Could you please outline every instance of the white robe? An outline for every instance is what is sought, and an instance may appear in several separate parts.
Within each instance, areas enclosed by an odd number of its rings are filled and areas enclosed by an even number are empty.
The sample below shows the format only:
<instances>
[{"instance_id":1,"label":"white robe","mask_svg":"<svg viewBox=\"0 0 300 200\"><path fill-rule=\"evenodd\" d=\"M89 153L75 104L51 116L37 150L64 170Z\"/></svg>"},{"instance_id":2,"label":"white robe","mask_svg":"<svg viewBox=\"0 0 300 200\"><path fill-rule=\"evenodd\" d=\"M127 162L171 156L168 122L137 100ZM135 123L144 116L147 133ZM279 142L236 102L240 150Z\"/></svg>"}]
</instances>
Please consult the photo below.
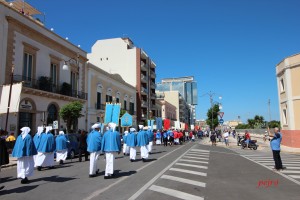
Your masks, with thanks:
<instances>
[{"instance_id":1,"label":"white robe","mask_svg":"<svg viewBox=\"0 0 300 200\"><path fill-rule=\"evenodd\" d=\"M148 143L150 144L147 145L148 152L151 153L152 151L153 142L152 141Z\"/></svg>"},{"instance_id":2,"label":"white robe","mask_svg":"<svg viewBox=\"0 0 300 200\"><path fill-rule=\"evenodd\" d=\"M67 158L68 150L66 149L59 151L56 152L56 162L60 162L60 160L61 160L65 161Z\"/></svg>"},{"instance_id":3,"label":"white robe","mask_svg":"<svg viewBox=\"0 0 300 200\"><path fill-rule=\"evenodd\" d=\"M34 161L33 156L25 156L27 157L22 157L17 159L17 178L21 178L24 179L26 177L32 176L34 171Z\"/></svg>"},{"instance_id":4,"label":"white robe","mask_svg":"<svg viewBox=\"0 0 300 200\"><path fill-rule=\"evenodd\" d=\"M161 144L161 139L159 138L160 139L156 139L156 144L159 145Z\"/></svg>"},{"instance_id":5,"label":"white robe","mask_svg":"<svg viewBox=\"0 0 300 200\"><path fill-rule=\"evenodd\" d=\"M129 154L129 146L126 146L128 145L124 143L123 146L123 153L128 154Z\"/></svg>"},{"instance_id":6,"label":"white robe","mask_svg":"<svg viewBox=\"0 0 300 200\"><path fill-rule=\"evenodd\" d=\"M114 155L115 154L106 152L105 154L106 158L106 163L105 176L109 176L107 175L112 174L114 173Z\"/></svg>"},{"instance_id":7,"label":"white robe","mask_svg":"<svg viewBox=\"0 0 300 200\"><path fill-rule=\"evenodd\" d=\"M54 166L54 154L53 152L49 153L45 153L39 152L38 153L35 157L34 159L35 163L34 162L34 167L40 167L38 166L45 167L50 167Z\"/></svg>"},{"instance_id":8,"label":"white robe","mask_svg":"<svg viewBox=\"0 0 300 200\"><path fill-rule=\"evenodd\" d=\"M145 146L141 146L140 148L141 154L141 158L148 159L149 154L148 151L147 147Z\"/></svg>"},{"instance_id":9,"label":"white robe","mask_svg":"<svg viewBox=\"0 0 300 200\"><path fill-rule=\"evenodd\" d=\"M96 151L98 152L94 152L90 153L90 165L89 174L91 175L95 175L97 170L98 170L98 158L100 155L100 151Z\"/></svg>"},{"instance_id":10,"label":"white robe","mask_svg":"<svg viewBox=\"0 0 300 200\"><path fill-rule=\"evenodd\" d=\"M130 159L131 159L135 160L136 158L136 148L134 147L130 147Z\"/></svg>"}]
</instances>

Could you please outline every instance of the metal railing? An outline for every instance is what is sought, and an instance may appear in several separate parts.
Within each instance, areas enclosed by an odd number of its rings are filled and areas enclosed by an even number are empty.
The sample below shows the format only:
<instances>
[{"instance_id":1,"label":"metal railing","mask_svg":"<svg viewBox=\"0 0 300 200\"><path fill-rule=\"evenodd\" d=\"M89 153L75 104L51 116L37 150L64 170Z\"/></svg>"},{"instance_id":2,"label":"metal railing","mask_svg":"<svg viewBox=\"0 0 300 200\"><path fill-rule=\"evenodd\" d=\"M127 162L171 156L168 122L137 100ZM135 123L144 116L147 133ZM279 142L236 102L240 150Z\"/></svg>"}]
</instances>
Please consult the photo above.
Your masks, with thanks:
<instances>
[{"instance_id":1,"label":"metal railing","mask_svg":"<svg viewBox=\"0 0 300 200\"><path fill-rule=\"evenodd\" d=\"M51 81L50 77L46 77L42 78L42 77L38 80L28 77L20 75L14 75L13 77L13 81L14 83L23 82L23 86L26 87L34 89L36 89L48 92L59 94L63 95L77 98L87 100L87 93L82 92L77 90L73 90L69 88L64 88L63 84L60 86L56 84L55 84Z\"/></svg>"}]
</instances>

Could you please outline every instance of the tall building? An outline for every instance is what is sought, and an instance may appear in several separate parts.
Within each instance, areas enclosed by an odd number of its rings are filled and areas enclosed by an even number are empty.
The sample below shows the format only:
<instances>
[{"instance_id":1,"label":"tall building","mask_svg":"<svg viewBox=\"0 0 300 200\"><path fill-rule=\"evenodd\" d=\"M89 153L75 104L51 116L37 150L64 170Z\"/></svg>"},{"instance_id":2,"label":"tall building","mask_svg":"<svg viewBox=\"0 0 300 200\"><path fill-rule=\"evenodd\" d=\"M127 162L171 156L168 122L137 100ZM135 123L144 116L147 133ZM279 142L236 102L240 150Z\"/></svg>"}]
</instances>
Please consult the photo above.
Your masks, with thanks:
<instances>
[{"instance_id":1,"label":"tall building","mask_svg":"<svg viewBox=\"0 0 300 200\"><path fill-rule=\"evenodd\" d=\"M278 92L279 104L280 118L282 129L283 138L282 141L283 145L296 148L300 148L300 89L299 84L300 86L300 54L296 54L283 59L281 62L277 64L276 69L277 80Z\"/></svg>"},{"instance_id":2,"label":"tall building","mask_svg":"<svg viewBox=\"0 0 300 200\"><path fill-rule=\"evenodd\" d=\"M180 94L184 99L189 106L189 116L188 118L189 124L195 124L196 118L196 112L195 112L198 99L197 90L197 82L195 81L193 76L186 76L188 77L168 78L162 79L161 82L156 84L156 90L160 92L173 91L178 91ZM182 120L182 116L178 118L178 119Z\"/></svg>"},{"instance_id":3,"label":"tall building","mask_svg":"<svg viewBox=\"0 0 300 200\"><path fill-rule=\"evenodd\" d=\"M30 127L34 134L38 126L55 124L57 120L59 128L66 127L66 123L58 115L60 108L69 103L75 101L79 101L85 105L87 98L85 91L85 68L87 60L86 56L86 52L76 46L45 27L42 22L34 18L34 14L40 13L30 5L24 2L16 1L9 3L0 0L0 85L4 85L0 92L0 100L1 104L0 111L0 125L3 129L7 126L8 132L14 132L17 136L21 127L26 126ZM6 121L6 115L7 103L3 105L9 95L9 90L4 89L12 83L23 83L21 84L13 84L19 89L13 89L11 95L10 113ZM78 119L78 127L72 127L72 129L87 129L85 121L86 115ZM85 113L85 106L82 112Z\"/></svg>"},{"instance_id":4,"label":"tall building","mask_svg":"<svg viewBox=\"0 0 300 200\"><path fill-rule=\"evenodd\" d=\"M109 39L99 40L93 45L91 51L88 55L89 62L109 73L116 73L120 75L124 80L126 82L136 88L136 101L137 119L137 123L143 123L155 113L155 89L156 69L156 65L150 57L146 53L143 49L134 46L133 42L128 38L115 38Z\"/></svg>"}]
</instances>

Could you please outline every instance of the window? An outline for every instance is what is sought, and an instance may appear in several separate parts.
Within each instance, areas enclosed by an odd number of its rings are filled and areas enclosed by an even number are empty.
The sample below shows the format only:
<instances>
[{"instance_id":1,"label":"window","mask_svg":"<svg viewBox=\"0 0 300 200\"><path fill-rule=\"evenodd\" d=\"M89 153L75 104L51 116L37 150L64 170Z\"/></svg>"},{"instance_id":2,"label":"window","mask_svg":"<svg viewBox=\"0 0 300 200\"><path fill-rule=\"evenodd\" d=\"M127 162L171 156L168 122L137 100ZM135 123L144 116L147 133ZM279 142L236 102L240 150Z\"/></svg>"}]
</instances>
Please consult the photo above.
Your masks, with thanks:
<instances>
[{"instance_id":1,"label":"window","mask_svg":"<svg viewBox=\"0 0 300 200\"><path fill-rule=\"evenodd\" d=\"M100 122L100 117L97 117L97 122Z\"/></svg>"},{"instance_id":2,"label":"window","mask_svg":"<svg viewBox=\"0 0 300 200\"><path fill-rule=\"evenodd\" d=\"M73 91L77 91L78 87L78 74L73 72L71 72L71 86Z\"/></svg>"},{"instance_id":3,"label":"window","mask_svg":"<svg viewBox=\"0 0 300 200\"><path fill-rule=\"evenodd\" d=\"M96 109L99 109L97 110L101 109L101 93L99 92L97 92L97 102Z\"/></svg>"},{"instance_id":4,"label":"window","mask_svg":"<svg viewBox=\"0 0 300 200\"><path fill-rule=\"evenodd\" d=\"M283 122L286 126L287 122L287 110L285 109L283 109Z\"/></svg>"},{"instance_id":5,"label":"window","mask_svg":"<svg viewBox=\"0 0 300 200\"><path fill-rule=\"evenodd\" d=\"M284 92L285 90L284 80L282 78L280 81L280 86L281 92Z\"/></svg>"},{"instance_id":6,"label":"window","mask_svg":"<svg viewBox=\"0 0 300 200\"><path fill-rule=\"evenodd\" d=\"M57 107L53 104L51 104L48 108L47 124L48 126L48 124L52 124L53 122L54 121L58 119L58 111Z\"/></svg>"},{"instance_id":7,"label":"window","mask_svg":"<svg viewBox=\"0 0 300 200\"><path fill-rule=\"evenodd\" d=\"M128 101L124 100L124 110L127 110L127 102Z\"/></svg>"},{"instance_id":8,"label":"window","mask_svg":"<svg viewBox=\"0 0 300 200\"><path fill-rule=\"evenodd\" d=\"M130 102L129 107L130 105L129 112L132 116L133 114L134 116L134 103Z\"/></svg>"},{"instance_id":9,"label":"window","mask_svg":"<svg viewBox=\"0 0 300 200\"><path fill-rule=\"evenodd\" d=\"M23 77L22 79L26 81L31 81L33 68L33 55L28 53L24 53L23 66Z\"/></svg>"},{"instance_id":10,"label":"window","mask_svg":"<svg viewBox=\"0 0 300 200\"><path fill-rule=\"evenodd\" d=\"M108 95L106 95L106 102L112 102L112 96Z\"/></svg>"},{"instance_id":11,"label":"window","mask_svg":"<svg viewBox=\"0 0 300 200\"><path fill-rule=\"evenodd\" d=\"M50 70L50 77L52 81L52 83L53 85L57 85L57 78L58 80L57 75L57 64L51 63Z\"/></svg>"},{"instance_id":12,"label":"window","mask_svg":"<svg viewBox=\"0 0 300 200\"><path fill-rule=\"evenodd\" d=\"M117 96L116 101L117 104L118 102L119 104L120 100Z\"/></svg>"}]
</instances>

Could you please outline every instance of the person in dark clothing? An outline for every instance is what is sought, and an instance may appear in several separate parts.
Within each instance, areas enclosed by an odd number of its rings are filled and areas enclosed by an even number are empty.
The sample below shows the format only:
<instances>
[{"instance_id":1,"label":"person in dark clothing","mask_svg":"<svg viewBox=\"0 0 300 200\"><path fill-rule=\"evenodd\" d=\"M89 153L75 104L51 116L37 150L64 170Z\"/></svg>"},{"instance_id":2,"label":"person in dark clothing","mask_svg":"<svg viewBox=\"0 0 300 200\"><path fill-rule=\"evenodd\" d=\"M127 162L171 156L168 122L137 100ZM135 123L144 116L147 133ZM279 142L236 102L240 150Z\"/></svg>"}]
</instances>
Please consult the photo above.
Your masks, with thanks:
<instances>
[{"instance_id":1,"label":"person in dark clothing","mask_svg":"<svg viewBox=\"0 0 300 200\"><path fill-rule=\"evenodd\" d=\"M82 154L84 154L85 160L86 161L90 160L88 158L87 143L86 141L87 137L87 132L83 130L82 130L80 135L79 142L79 162L82 162Z\"/></svg>"},{"instance_id":2,"label":"person in dark clothing","mask_svg":"<svg viewBox=\"0 0 300 200\"><path fill-rule=\"evenodd\" d=\"M0 130L0 170L1 172L1 167L2 165L9 164L9 157L7 149L4 135L6 133L2 130ZM2 190L4 187L5 186L0 186L0 190ZM1 181L1 176L0 178L0 183Z\"/></svg>"}]
</instances>

